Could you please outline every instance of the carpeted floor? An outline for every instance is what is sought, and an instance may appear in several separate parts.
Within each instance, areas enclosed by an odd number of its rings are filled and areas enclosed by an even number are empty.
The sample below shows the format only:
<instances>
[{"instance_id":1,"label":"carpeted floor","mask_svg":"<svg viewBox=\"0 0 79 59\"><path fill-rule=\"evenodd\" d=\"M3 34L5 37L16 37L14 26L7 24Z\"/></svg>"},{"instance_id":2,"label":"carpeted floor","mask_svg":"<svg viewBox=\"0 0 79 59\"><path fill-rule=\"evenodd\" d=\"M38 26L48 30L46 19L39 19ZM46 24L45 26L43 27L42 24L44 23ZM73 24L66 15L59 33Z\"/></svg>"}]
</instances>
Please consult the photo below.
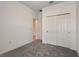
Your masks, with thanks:
<instances>
[{"instance_id":1,"label":"carpeted floor","mask_svg":"<svg viewBox=\"0 0 79 59\"><path fill-rule=\"evenodd\" d=\"M21 47L11 51L4 54L0 55L2 57L77 57L77 55L76 51L72 50L71 49L58 46L47 44L42 44L41 40L36 40L38 41L32 42L30 43Z\"/></svg>"}]
</instances>

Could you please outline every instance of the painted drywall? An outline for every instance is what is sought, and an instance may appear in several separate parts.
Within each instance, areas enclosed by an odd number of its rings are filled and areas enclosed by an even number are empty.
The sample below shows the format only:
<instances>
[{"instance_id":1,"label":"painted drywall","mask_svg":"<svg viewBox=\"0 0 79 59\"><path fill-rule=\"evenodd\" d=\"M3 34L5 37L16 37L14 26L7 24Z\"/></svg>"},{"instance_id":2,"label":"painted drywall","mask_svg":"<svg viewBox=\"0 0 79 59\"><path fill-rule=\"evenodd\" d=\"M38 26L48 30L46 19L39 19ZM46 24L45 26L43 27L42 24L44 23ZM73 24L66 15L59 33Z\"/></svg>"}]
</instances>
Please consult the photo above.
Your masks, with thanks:
<instances>
[{"instance_id":1,"label":"painted drywall","mask_svg":"<svg viewBox=\"0 0 79 59\"><path fill-rule=\"evenodd\" d=\"M53 39L55 38L51 38L47 39L47 35L46 37L47 33L46 31L47 29L46 25L47 27L47 20L46 22L47 18L45 17L58 14L68 13L66 12L71 13L70 20L70 25L66 28L69 28L70 34L69 38L70 36L70 42L71 46L67 48L70 48L74 50L76 50L76 2L71 2L73 1L70 2L63 2L59 4L53 5L55 6L51 6L44 8L43 9L43 13L42 18L43 16L42 25L42 37L43 43L53 44L56 45L60 45L58 43L60 42L58 41L62 39L58 38L58 40L56 36L56 41L55 39L56 43L53 43ZM48 36L51 36L53 34L49 33ZM63 43L66 45L68 43ZM52 29L52 26L49 27ZM68 42L66 40L68 39L65 39L66 42ZM63 35L62 38L64 38ZM61 43L63 42L62 40ZM61 35L61 34L60 33L60 35ZM66 38L66 37L65 36L65 38Z\"/></svg>"},{"instance_id":2,"label":"painted drywall","mask_svg":"<svg viewBox=\"0 0 79 59\"><path fill-rule=\"evenodd\" d=\"M22 4L18 2L0 2L0 54L1 54L14 49L26 44L30 42L32 42L32 21L35 16L35 13L32 11L34 10L32 10L26 6L25 6Z\"/></svg>"},{"instance_id":3,"label":"painted drywall","mask_svg":"<svg viewBox=\"0 0 79 59\"><path fill-rule=\"evenodd\" d=\"M77 51L79 56L79 2L76 2L77 6L76 4L77 8L76 11L77 15L76 13L77 21L76 26L77 28L77 32L76 30L77 36Z\"/></svg>"},{"instance_id":4,"label":"painted drywall","mask_svg":"<svg viewBox=\"0 0 79 59\"><path fill-rule=\"evenodd\" d=\"M42 12L39 12L37 16L37 23L38 21L37 26L37 39L43 40L42 39Z\"/></svg>"}]
</instances>

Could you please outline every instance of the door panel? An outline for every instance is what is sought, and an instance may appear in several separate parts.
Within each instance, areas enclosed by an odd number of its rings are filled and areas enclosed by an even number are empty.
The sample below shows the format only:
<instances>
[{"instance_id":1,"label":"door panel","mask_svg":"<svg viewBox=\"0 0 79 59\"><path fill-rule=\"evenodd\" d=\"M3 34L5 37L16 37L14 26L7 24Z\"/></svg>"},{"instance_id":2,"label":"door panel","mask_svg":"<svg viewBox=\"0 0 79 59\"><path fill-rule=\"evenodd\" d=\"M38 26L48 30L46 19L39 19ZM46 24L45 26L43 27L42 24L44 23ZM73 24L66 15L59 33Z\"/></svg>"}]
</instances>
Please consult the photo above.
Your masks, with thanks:
<instances>
[{"instance_id":1,"label":"door panel","mask_svg":"<svg viewBox=\"0 0 79 59\"><path fill-rule=\"evenodd\" d=\"M56 41L57 43L56 44L61 46L70 48L71 46L71 39L70 32L71 34L70 26L70 22L71 18L70 20L70 14L66 15L58 16L56 20L56 30L57 28L56 33L56 37L57 37Z\"/></svg>"},{"instance_id":2,"label":"door panel","mask_svg":"<svg viewBox=\"0 0 79 59\"><path fill-rule=\"evenodd\" d=\"M47 20L46 24L47 23L46 27L47 31L46 29L46 35L47 43L53 44L56 45L56 22L55 18L47 18L46 22Z\"/></svg>"},{"instance_id":3,"label":"door panel","mask_svg":"<svg viewBox=\"0 0 79 59\"><path fill-rule=\"evenodd\" d=\"M48 17L46 21L47 25L46 23L47 32L46 30L46 35L47 43L61 46L70 48L71 46L71 38L70 33L71 35L71 29L70 25L71 23L70 14L68 14L66 15L56 16L52 17Z\"/></svg>"}]
</instances>

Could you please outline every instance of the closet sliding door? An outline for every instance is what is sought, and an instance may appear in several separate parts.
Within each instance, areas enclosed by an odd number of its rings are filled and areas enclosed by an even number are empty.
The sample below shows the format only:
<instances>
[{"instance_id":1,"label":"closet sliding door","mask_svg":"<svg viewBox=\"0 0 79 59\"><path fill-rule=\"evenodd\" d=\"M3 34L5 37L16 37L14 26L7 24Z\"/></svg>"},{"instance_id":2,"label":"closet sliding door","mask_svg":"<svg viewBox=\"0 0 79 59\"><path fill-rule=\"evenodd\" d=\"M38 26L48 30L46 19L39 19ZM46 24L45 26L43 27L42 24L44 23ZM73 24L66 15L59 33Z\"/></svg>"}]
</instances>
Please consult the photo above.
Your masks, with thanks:
<instances>
[{"instance_id":1,"label":"closet sliding door","mask_svg":"<svg viewBox=\"0 0 79 59\"><path fill-rule=\"evenodd\" d=\"M55 15L49 16L47 16L46 21L46 37L47 43L55 45L57 45L70 48L71 46L71 29L70 25L71 23L71 19L70 15L71 17L70 13L66 13L62 14Z\"/></svg>"},{"instance_id":2,"label":"closet sliding door","mask_svg":"<svg viewBox=\"0 0 79 59\"><path fill-rule=\"evenodd\" d=\"M72 40L71 37L71 26L70 28L71 24L71 15L69 14L62 14L64 15L56 16L56 44L60 46L71 48L71 43L72 45L71 40Z\"/></svg>"}]
</instances>

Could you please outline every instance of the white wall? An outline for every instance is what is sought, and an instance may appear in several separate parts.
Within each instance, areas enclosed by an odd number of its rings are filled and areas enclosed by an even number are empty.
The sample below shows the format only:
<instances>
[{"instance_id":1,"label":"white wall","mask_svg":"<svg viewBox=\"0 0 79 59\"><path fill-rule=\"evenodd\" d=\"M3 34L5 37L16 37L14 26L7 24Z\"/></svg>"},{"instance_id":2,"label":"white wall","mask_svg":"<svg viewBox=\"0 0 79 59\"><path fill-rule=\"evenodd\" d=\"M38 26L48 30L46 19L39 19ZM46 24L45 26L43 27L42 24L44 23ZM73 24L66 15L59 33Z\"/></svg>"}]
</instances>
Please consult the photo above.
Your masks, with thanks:
<instances>
[{"instance_id":1,"label":"white wall","mask_svg":"<svg viewBox=\"0 0 79 59\"><path fill-rule=\"evenodd\" d=\"M38 21L37 26L37 37L39 38L36 38L42 40L42 12L39 12L37 15L37 23Z\"/></svg>"},{"instance_id":2,"label":"white wall","mask_svg":"<svg viewBox=\"0 0 79 59\"><path fill-rule=\"evenodd\" d=\"M71 23L68 27L70 28L71 34L70 33L71 40L70 38L71 43L71 47L70 48L74 50L76 50L76 2L62 2L62 3L54 5L55 6L50 6L43 9L43 13L42 18L43 16L42 27L42 37L43 43L47 43L47 40L50 40L49 45L51 43L53 38L46 39L46 29L47 31L46 24L47 26L46 21L47 23L46 18L47 20L46 16L57 15L55 14L60 14L68 12L71 13L71 21L70 19ZM53 35L51 33L48 35ZM49 27L52 28L52 26ZM60 35L61 35L61 34L60 33ZM62 37L63 37L63 36L62 35ZM56 42L56 44L57 44L57 43Z\"/></svg>"},{"instance_id":3,"label":"white wall","mask_svg":"<svg viewBox=\"0 0 79 59\"><path fill-rule=\"evenodd\" d=\"M76 13L77 19L77 25L76 23L77 27L76 25L77 28L77 32L76 30L77 36L77 51L79 56L79 2L77 2L77 10L76 11L77 15Z\"/></svg>"},{"instance_id":4,"label":"white wall","mask_svg":"<svg viewBox=\"0 0 79 59\"><path fill-rule=\"evenodd\" d=\"M0 54L1 54L8 51L19 47L28 43L32 41L32 21L35 16L34 12L29 8L25 6L18 2L0 2Z\"/></svg>"}]
</instances>

